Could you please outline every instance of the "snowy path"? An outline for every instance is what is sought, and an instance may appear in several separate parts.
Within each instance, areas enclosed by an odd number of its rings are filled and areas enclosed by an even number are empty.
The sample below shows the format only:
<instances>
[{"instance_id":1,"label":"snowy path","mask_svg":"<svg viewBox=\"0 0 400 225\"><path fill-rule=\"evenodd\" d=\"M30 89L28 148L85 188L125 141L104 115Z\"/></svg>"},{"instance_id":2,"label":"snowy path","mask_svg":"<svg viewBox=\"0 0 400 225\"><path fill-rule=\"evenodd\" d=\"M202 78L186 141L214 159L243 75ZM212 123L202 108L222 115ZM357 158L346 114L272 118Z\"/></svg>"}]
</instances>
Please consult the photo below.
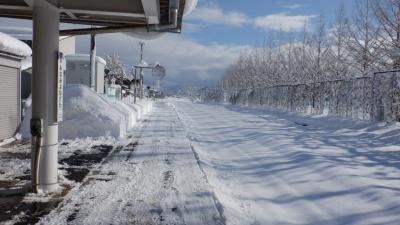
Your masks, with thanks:
<instances>
[{"instance_id":1,"label":"snowy path","mask_svg":"<svg viewBox=\"0 0 400 225\"><path fill-rule=\"evenodd\" d=\"M359 225L375 224L396 225L400 224L400 133L398 126L392 126L335 120L306 118L272 111L228 106L213 106L170 99L183 121L209 181L222 205L227 224L243 225L250 224L261 224L284 225L290 224L325 225Z\"/></svg>"},{"instance_id":2,"label":"snowy path","mask_svg":"<svg viewBox=\"0 0 400 225\"><path fill-rule=\"evenodd\" d=\"M224 218L218 208L218 203L204 175L199 167L191 148L184 129L176 113L170 105L163 102L155 104L154 112L143 121L140 127L134 129L126 140L121 141L104 161L91 171L84 181L82 185L70 191L61 206L40 221L45 224L130 224L192 224L196 225L207 224L224 224Z\"/></svg>"}]
</instances>

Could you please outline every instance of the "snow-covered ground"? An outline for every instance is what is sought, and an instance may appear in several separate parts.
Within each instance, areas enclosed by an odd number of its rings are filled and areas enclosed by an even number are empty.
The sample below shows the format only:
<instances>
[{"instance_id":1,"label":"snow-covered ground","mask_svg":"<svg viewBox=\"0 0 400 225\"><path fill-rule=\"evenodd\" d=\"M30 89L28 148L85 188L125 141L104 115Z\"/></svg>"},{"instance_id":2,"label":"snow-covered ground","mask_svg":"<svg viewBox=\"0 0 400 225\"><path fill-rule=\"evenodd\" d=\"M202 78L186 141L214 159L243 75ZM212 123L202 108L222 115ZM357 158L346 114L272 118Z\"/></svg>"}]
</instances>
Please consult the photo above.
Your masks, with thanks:
<instances>
[{"instance_id":1,"label":"snow-covered ground","mask_svg":"<svg viewBox=\"0 0 400 225\"><path fill-rule=\"evenodd\" d=\"M258 108L196 104L184 101L171 100L183 121L195 150L200 158L201 164L216 195L223 206L224 214L228 224L272 224L276 225L297 224L317 225L324 224L351 225L372 224L400 224L400 126L375 123L355 122L331 118L315 118Z\"/></svg>"},{"instance_id":2,"label":"snow-covered ground","mask_svg":"<svg viewBox=\"0 0 400 225\"><path fill-rule=\"evenodd\" d=\"M325 117L311 117L258 108L192 103L185 100L171 98L154 103L153 111L127 131L126 137L105 137L64 140L60 143L60 182L72 187L57 208L40 219L40 224L200 224L255 225L262 224L285 225L293 224L312 225L365 225L380 224L397 225L400 220L400 131L400 125L393 124L357 122ZM111 153L100 162L91 165L89 174L80 182L66 180L70 168L84 169L84 165L68 165L70 159L92 151L94 146L112 146ZM10 151L24 153L24 159L10 159L11 153L0 158L0 179L10 177L16 170L25 173L29 168L29 144ZM43 196L27 195L23 201L31 201Z\"/></svg>"},{"instance_id":3,"label":"snow-covered ground","mask_svg":"<svg viewBox=\"0 0 400 225\"><path fill-rule=\"evenodd\" d=\"M223 224L223 218L218 210L216 200L211 189L197 163L182 125L172 107L163 102L156 104L154 112L144 119L138 127L128 132L128 137L118 141L112 153L106 160L91 171L82 184L77 186L69 192L61 206L42 219L41 224L139 224L143 225L158 224Z\"/></svg>"}]
</instances>

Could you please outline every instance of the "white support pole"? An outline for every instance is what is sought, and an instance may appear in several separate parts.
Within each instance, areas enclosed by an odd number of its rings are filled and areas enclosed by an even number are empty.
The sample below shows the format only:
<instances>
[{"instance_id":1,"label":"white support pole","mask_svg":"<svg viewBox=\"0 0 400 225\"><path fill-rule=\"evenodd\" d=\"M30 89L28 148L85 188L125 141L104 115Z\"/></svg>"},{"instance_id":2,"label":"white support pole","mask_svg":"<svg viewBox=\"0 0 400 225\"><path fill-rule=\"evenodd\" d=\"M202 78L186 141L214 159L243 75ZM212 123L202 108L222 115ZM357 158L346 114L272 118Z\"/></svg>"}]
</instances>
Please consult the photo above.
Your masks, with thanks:
<instances>
[{"instance_id":1,"label":"white support pole","mask_svg":"<svg viewBox=\"0 0 400 225\"><path fill-rule=\"evenodd\" d=\"M57 8L45 0L34 0L33 9L33 68L32 91L32 119L43 119L43 133L41 145L41 151L38 164L39 166L39 173L37 188L39 192L53 192L58 186L58 161L58 129L56 104L57 100L57 58L59 47L59 13ZM32 157L36 154L35 149L37 148L32 147ZM34 169L34 165L32 165L31 170L33 174ZM35 182L32 177L32 182Z\"/></svg>"},{"instance_id":2,"label":"white support pole","mask_svg":"<svg viewBox=\"0 0 400 225\"><path fill-rule=\"evenodd\" d=\"M96 35L94 34L91 35L90 52L90 73L91 81L90 85L93 90L97 91L96 77L96 40Z\"/></svg>"}]
</instances>

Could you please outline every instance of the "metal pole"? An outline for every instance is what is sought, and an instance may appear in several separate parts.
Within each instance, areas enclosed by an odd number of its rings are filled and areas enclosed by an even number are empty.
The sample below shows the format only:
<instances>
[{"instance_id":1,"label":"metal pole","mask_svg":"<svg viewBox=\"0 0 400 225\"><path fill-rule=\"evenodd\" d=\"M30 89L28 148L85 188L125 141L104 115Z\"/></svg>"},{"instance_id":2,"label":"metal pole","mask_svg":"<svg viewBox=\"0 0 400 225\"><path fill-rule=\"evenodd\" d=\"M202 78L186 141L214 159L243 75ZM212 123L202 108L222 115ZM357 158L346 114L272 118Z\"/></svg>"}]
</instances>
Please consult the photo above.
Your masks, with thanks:
<instances>
[{"instance_id":1,"label":"metal pole","mask_svg":"<svg viewBox=\"0 0 400 225\"><path fill-rule=\"evenodd\" d=\"M144 90L143 86L144 82L143 77L143 70L141 67L140 71L141 69L140 78L140 84L141 82L140 89L140 98L143 99L143 88Z\"/></svg>"},{"instance_id":2,"label":"metal pole","mask_svg":"<svg viewBox=\"0 0 400 225\"><path fill-rule=\"evenodd\" d=\"M134 80L135 83L134 84L134 102L136 105L137 91L137 70L135 67Z\"/></svg>"},{"instance_id":3,"label":"metal pole","mask_svg":"<svg viewBox=\"0 0 400 225\"><path fill-rule=\"evenodd\" d=\"M140 97L142 100L143 96L143 70L144 69L140 68ZM143 58L143 47L145 43L142 41L139 42L140 46L140 62L142 62Z\"/></svg>"},{"instance_id":4,"label":"metal pole","mask_svg":"<svg viewBox=\"0 0 400 225\"><path fill-rule=\"evenodd\" d=\"M142 41L139 43L141 48L141 54L140 59L142 62L143 58L143 50L144 42Z\"/></svg>"},{"instance_id":5,"label":"metal pole","mask_svg":"<svg viewBox=\"0 0 400 225\"><path fill-rule=\"evenodd\" d=\"M56 102L57 102L57 64L58 60L57 58L59 47L59 13L57 8L45 0L34 0L33 11L33 68L32 91L32 119L42 120L43 138L40 144L41 153L38 163L39 167L37 188L39 192L49 192L53 191L57 188L58 176L57 166L58 142L58 130ZM32 156L36 155L35 147L32 147ZM31 170L33 174L34 169L32 164ZM32 177L32 184L34 182Z\"/></svg>"},{"instance_id":6,"label":"metal pole","mask_svg":"<svg viewBox=\"0 0 400 225\"><path fill-rule=\"evenodd\" d=\"M96 63L95 65L96 59L96 36L95 34L91 34L90 52L90 76L91 78L90 82L90 86L93 90L97 91L96 82Z\"/></svg>"}]
</instances>

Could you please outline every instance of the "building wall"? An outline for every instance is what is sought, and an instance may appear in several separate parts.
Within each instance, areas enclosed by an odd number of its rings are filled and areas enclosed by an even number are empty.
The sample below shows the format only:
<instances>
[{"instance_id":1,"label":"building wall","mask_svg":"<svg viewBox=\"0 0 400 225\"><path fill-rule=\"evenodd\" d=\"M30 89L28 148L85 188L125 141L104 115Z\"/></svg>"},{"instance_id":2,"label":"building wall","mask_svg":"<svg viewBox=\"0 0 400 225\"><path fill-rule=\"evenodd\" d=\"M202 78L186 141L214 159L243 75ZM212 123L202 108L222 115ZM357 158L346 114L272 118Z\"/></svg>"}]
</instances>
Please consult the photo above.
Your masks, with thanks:
<instances>
[{"instance_id":1,"label":"building wall","mask_svg":"<svg viewBox=\"0 0 400 225\"><path fill-rule=\"evenodd\" d=\"M66 56L67 60L66 81L67 84L80 84L85 85L90 87L91 80L90 75L90 65L89 56L86 60L81 58L77 60L70 56ZM103 94L105 93L104 88L104 71L105 65L96 60L96 70L95 89L97 93Z\"/></svg>"},{"instance_id":2,"label":"building wall","mask_svg":"<svg viewBox=\"0 0 400 225\"><path fill-rule=\"evenodd\" d=\"M19 60L0 55L0 120L0 140L6 139L12 137L15 133L20 123L21 117L20 85L20 64Z\"/></svg>"},{"instance_id":3,"label":"building wall","mask_svg":"<svg viewBox=\"0 0 400 225\"><path fill-rule=\"evenodd\" d=\"M105 65L102 64L97 62L96 65L96 92L102 94L104 94L105 93L104 88L104 73Z\"/></svg>"},{"instance_id":4,"label":"building wall","mask_svg":"<svg viewBox=\"0 0 400 225\"><path fill-rule=\"evenodd\" d=\"M30 70L25 70L21 72L21 98L23 99L27 99L31 94L31 87L32 73L32 69L28 69Z\"/></svg>"},{"instance_id":5,"label":"building wall","mask_svg":"<svg viewBox=\"0 0 400 225\"><path fill-rule=\"evenodd\" d=\"M88 62L84 61L67 60L66 75L66 83L69 84L84 84L82 85L90 86L90 68Z\"/></svg>"},{"instance_id":6,"label":"building wall","mask_svg":"<svg viewBox=\"0 0 400 225\"><path fill-rule=\"evenodd\" d=\"M63 53L64 55L75 54L76 38L74 37L62 37L60 38L59 47L59 51Z\"/></svg>"}]
</instances>

